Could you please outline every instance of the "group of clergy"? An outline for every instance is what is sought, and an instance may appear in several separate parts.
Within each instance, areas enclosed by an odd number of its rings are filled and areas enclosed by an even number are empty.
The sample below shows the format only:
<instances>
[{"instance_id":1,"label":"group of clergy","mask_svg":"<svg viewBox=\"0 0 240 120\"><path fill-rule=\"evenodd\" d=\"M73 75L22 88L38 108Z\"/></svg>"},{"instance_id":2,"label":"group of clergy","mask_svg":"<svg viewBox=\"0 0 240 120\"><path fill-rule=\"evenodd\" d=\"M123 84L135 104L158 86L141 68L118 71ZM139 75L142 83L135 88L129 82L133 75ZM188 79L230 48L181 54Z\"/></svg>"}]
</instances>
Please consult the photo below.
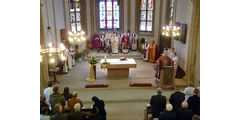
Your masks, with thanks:
<instances>
[{"instance_id":1,"label":"group of clergy","mask_svg":"<svg viewBox=\"0 0 240 120\"><path fill-rule=\"evenodd\" d=\"M155 42L154 40L150 45L148 41L149 40L145 40L145 42L142 47L143 47L143 59L144 61L148 61L154 63L158 57L159 56L158 53L158 48L156 43Z\"/></svg>"},{"instance_id":2,"label":"group of clergy","mask_svg":"<svg viewBox=\"0 0 240 120\"><path fill-rule=\"evenodd\" d=\"M155 76L159 81L161 70L161 68L165 66L173 66L174 70L174 75L176 75L177 67L177 63L178 59L175 52L174 48L164 48L164 50L162 54L158 54L158 47L154 40L150 45L148 41L149 40L145 40L145 42L142 47L143 47L143 59L144 61L148 61L152 63L155 63L156 61L156 71Z\"/></svg>"},{"instance_id":3,"label":"group of clergy","mask_svg":"<svg viewBox=\"0 0 240 120\"><path fill-rule=\"evenodd\" d=\"M102 32L101 34L98 34L96 31L92 38L92 44L94 49L100 51L102 50L106 52L107 50L108 54L114 53L112 54L117 54L119 51L119 49L122 53L127 54L129 52L129 48L130 49L134 51L137 50L137 34L135 33L129 33L131 32L126 33L122 33L112 32L108 31L107 33Z\"/></svg>"},{"instance_id":4,"label":"group of clergy","mask_svg":"<svg viewBox=\"0 0 240 120\"><path fill-rule=\"evenodd\" d=\"M174 48L164 48L164 50L162 54L160 55L159 55L158 51L158 47L155 41L151 41L153 42L150 44L149 44L148 40L145 40L145 42L142 47L143 47L143 59L144 61L148 61L154 63L156 62L159 57L159 56L164 56L165 53L170 59L171 59L174 64L174 68L178 67L177 66L177 59L178 59L175 52Z\"/></svg>"},{"instance_id":5,"label":"group of clergy","mask_svg":"<svg viewBox=\"0 0 240 120\"><path fill-rule=\"evenodd\" d=\"M73 66L77 65L76 64L75 59L75 49L73 48L69 45L67 50L66 48L63 52L63 54L66 59L64 62L63 71L63 73L68 73L69 70L73 68Z\"/></svg>"}]
</instances>

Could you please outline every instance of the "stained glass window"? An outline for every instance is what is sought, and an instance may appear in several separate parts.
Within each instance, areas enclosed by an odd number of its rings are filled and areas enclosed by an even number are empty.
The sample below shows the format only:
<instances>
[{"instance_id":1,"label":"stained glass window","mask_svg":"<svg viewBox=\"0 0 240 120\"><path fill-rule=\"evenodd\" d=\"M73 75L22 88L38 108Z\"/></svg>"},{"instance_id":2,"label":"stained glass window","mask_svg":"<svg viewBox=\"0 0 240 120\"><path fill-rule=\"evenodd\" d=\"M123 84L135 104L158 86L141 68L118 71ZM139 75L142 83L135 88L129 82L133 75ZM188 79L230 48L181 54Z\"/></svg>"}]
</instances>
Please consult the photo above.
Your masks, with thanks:
<instances>
[{"instance_id":1,"label":"stained glass window","mask_svg":"<svg viewBox=\"0 0 240 120\"><path fill-rule=\"evenodd\" d=\"M140 31L150 31L150 32L152 31L152 27L153 13L153 0L141 0L141 7L140 11L141 9L140 24Z\"/></svg>"},{"instance_id":2,"label":"stained glass window","mask_svg":"<svg viewBox=\"0 0 240 120\"><path fill-rule=\"evenodd\" d=\"M81 22L80 9L80 5L79 0L69 0L70 10L70 24L72 32L81 31Z\"/></svg>"},{"instance_id":3,"label":"stained glass window","mask_svg":"<svg viewBox=\"0 0 240 120\"><path fill-rule=\"evenodd\" d=\"M169 17L170 21L169 24L170 26L173 25L173 21L174 11L174 4L175 0L170 0L170 19Z\"/></svg>"},{"instance_id":4,"label":"stained glass window","mask_svg":"<svg viewBox=\"0 0 240 120\"><path fill-rule=\"evenodd\" d=\"M119 29L119 5L116 3L119 1L115 0L100 0L99 5L99 16L100 29Z\"/></svg>"}]
</instances>

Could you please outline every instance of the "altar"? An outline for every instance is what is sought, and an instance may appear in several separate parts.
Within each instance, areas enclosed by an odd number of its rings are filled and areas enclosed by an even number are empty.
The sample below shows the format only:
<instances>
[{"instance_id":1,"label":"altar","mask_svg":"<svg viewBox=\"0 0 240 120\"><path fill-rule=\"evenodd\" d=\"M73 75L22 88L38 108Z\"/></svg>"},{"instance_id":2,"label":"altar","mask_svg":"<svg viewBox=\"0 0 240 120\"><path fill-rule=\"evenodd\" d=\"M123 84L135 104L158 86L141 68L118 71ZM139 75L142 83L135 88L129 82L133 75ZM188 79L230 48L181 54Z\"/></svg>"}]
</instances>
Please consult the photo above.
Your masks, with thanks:
<instances>
[{"instance_id":1,"label":"altar","mask_svg":"<svg viewBox=\"0 0 240 120\"><path fill-rule=\"evenodd\" d=\"M132 58L126 58L128 59L121 61L123 60L117 59L106 59L106 62L110 63L105 67L107 68L107 72L108 78L128 78L129 74L129 69L132 68L136 68L137 66L137 65L134 59ZM105 62L105 60L103 59L101 59L101 64ZM103 68L102 64L101 67L102 68Z\"/></svg>"}]
</instances>

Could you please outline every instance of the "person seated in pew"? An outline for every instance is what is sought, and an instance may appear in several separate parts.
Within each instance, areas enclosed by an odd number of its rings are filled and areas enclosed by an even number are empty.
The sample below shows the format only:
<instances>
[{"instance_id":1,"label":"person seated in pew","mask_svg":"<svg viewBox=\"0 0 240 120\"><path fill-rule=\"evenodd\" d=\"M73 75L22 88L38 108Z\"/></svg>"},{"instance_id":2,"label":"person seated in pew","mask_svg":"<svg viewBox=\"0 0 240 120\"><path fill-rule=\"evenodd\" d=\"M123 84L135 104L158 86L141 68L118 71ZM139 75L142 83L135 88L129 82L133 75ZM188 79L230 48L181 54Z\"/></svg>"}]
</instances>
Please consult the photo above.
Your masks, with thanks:
<instances>
[{"instance_id":1,"label":"person seated in pew","mask_svg":"<svg viewBox=\"0 0 240 120\"><path fill-rule=\"evenodd\" d=\"M45 97L46 101L46 103L51 109L50 96L53 92L53 83L54 85L53 81L49 81L48 84L48 88L45 88L43 93Z\"/></svg>"},{"instance_id":2,"label":"person seated in pew","mask_svg":"<svg viewBox=\"0 0 240 120\"><path fill-rule=\"evenodd\" d=\"M160 114L159 119L160 120L178 120L176 118L176 114L173 110L173 106L171 104L167 104L166 107L166 109Z\"/></svg>"},{"instance_id":3,"label":"person seated in pew","mask_svg":"<svg viewBox=\"0 0 240 120\"><path fill-rule=\"evenodd\" d=\"M49 110L48 106L44 106L44 108L43 106L40 112L41 113L40 116L40 120L50 120L51 118L49 114Z\"/></svg>"},{"instance_id":4,"label":"person seated in pew","mask_svg":"<svg viewBox=\"0 0 240 120\"><path fill-rule=\"evenodd\" d=\"M83 107L83 104L81 100L77 98L78 94L77 96L77 91L74 91L73 94L72 98L68 100L67 104L68 102L68 106L71 113L72 112L74 111L74 106L76 103L80 103L81 107Z\"/></svg>"},{"instance_id":5,"label":"person seated in pew","mask_svg":"<svg viewBox=\"0 0 240 120\"><path fill-rule=\"evenodd\" d=\"M182 108L180 109L176 112L177 116L177 120L192 120L193 115L193 111L192 110L188 108L188 104L185 100L183 103L182 101Z\"/></svg>"},{"instance_id":6,"label":"person seated in pew","mask_svg":"<svg viewBox=\"0 0 240 120\"><path fill-rule=\"evenodd\" d=\"M51 106L53 113L55 113L55 109L54 109L56 104L59 103L61 103L62 106L65 106L65 99L63 95L64 94L60 94L60 90L58 86L55 86L53 89L53 93L54 94L50 95L50 100Z\"/></svg>"},{"instance_id":7,"label":"person seated in pew","mask_svg":"<svg viewBox=\"0 0 240 120\"><path fill-rule=\"evenodd\" d=\"M69 101L67 100L72 98L72 95L69 91L69 87L65 87L63 93L65 100L65 101Z\"/></svg>"},{"instance_id":8,"label":"person seated in pew","mask_svg":"<svg viewBox=\"0 0 240 120\"><path fill-rule=\"evenodd\" d=\"M93 95L92 100L94 103L93 107L92 108L91 113L96 114L97 113L98 117L99 115L100 120L106 120L106 114L107 114L105 109L105 105L104 101L99 99L98 97L94 96Z\"/></svg>"},{"instance_id":9,"label":"person seated in pew","mask_svg":"<svg viewBox=\"0 0 240 120\"><path fill-rule=\"evenodd\" d=\"M52 116L51 120L68 120L67 115L66 113L62 113L63 111L63 105L62 107L61 103L57 103L54 108L55 108L56 112L55 115Z\"/></svg>"},{"instance_id":10,"label":"person seated in pew","mask_svg":"<svg viewBox=\"0 0 240 120\"><path fill-rule=\"evenodd\" d=\"M163 91L162 88L157 88L157 93L158 93L157 95L153 95L151 98L150 105L151 105L151 109L152 117L154 118L158 118L161 112L163 112L164 108L165 110L166 102L166 97L162 95L161 95Z\"/></svg>"},{"instance_id":11,"label":"person seated in pew","mask_svg":"<svg viewBox=\"0 0 240 120\"><path fill-rule=\"evenodd\" d=\"M193 110L193 113L199 115L200 117L200 100L199 93L199 89L194 89L194 95L190 97L189 98L187 102L188 102L189 106L190 109Z\"/></svg>"},{"instance_id":12,"label":"person seated in pew","mask_svg":"<svg viewBox=\"0 0 240 120\"><path fill-rule=\"evenodd\" d=\"M85 114L81 112L81 109L82 107L80 103L76 103L74 106L74 112L69 113L68 116L68 120L86 120L86 115Z\"/></svg>"},{"instance_id":13,"label":"person seated in pew","mask_svg":"<svg viewBox=\"0 0 240 120\"><path fill-rule=\"evenodd\" d=\"M195 87L194 89L193 84L190 80L188 83L188 87L185 88L183 93L185 94L185 100L186 102L189 98L190 97L194 95L194 93Z\"/></svg>"},{"instance_id":14,"label":"person seated in pew","mask_svg":"<svg viewBox=\"0 0 240 120\"><path fill-rule=\"evenodd\" d=\"M185 94L181 92L179 88L176 87L174 91L176 91L172 94L171 95L169 101L169 103L173 105L173 111L175 111L179 109L181 109L182 103L185 99Z\"/></svg>"}]
</instances>

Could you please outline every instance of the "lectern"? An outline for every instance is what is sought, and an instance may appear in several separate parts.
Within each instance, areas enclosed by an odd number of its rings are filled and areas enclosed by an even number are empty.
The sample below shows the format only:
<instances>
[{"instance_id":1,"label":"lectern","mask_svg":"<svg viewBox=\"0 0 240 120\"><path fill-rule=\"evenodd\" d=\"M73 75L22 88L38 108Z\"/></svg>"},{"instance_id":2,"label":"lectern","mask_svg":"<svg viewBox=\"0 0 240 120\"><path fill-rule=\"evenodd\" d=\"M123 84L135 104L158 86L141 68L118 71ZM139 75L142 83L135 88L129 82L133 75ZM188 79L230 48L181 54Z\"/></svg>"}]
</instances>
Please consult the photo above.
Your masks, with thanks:
<instances>
[{"instance_id":1,"label":"lectern","mask_svg":"<svg viewBox=\"0 0 240 120\"><path fill-rule=\"evenodd\" d=\"M161 68L160 81L160 87L164 89L170 89L174 88L175 83L174 76L174 70L173 66L165 66Z\"/></svg>"}]
</instances>

